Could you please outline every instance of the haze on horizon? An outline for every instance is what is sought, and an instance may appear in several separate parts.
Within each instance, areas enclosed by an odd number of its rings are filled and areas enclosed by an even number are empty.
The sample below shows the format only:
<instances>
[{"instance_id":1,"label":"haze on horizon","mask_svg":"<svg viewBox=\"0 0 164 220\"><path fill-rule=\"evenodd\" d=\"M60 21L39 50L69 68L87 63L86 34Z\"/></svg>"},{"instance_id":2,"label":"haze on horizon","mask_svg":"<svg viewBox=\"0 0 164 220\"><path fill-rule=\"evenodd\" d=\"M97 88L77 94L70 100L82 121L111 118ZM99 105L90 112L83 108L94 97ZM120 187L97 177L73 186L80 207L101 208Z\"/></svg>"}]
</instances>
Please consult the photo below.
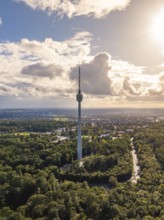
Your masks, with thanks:
<instances>
[{"instance_id":1,"label":"haze on horizon","mask_svg":"<svg viewBox=\"0 0 164 220\"><path fill-rule=\"evenodd\" d=\"M164 4L164 0L101 0L97 1L87 0L78 0L72 2L68 0L51 0L47 1L43 0L6 0L0 2L0 108L21 108L76 107L76 96L78 85L78 66L81 65L81 88L84 96L83 107L88 108L94 108L98 107L105 108L111 107L134 108L164 108L164 101Z\"/></svg>"}]
</instances>

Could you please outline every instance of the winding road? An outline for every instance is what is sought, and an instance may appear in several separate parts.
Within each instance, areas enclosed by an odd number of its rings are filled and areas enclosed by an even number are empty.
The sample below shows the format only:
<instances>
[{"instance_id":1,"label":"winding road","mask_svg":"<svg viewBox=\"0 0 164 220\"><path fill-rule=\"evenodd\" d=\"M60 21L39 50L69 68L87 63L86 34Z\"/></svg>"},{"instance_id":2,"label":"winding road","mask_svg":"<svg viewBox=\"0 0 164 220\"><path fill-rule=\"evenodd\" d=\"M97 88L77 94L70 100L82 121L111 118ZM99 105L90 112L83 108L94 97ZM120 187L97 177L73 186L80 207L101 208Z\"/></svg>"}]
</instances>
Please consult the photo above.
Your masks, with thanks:
<instances>
[{"instance_id":1,"label":"winding road","mask_svg":"<svg viewBox=\"0 0 164 220\"><path fill-rule=\"evenodd\" d=\"M133 163L133 174L131 178L131 182L136 184L138 179L140 179L140 166L138 164L138 160L136 150L134 148L133 142L133 138L131 138L132 153Z\"/></svg>"}]
</instances>

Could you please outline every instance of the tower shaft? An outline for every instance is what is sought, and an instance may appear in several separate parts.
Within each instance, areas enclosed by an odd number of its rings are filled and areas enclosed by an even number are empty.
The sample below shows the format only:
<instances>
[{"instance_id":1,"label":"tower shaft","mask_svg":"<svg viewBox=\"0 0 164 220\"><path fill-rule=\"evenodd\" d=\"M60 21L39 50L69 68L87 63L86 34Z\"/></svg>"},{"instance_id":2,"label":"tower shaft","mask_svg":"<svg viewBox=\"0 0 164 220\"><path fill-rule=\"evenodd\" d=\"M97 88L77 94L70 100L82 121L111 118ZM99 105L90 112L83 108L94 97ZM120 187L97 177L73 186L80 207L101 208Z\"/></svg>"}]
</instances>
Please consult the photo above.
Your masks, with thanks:
<instances>
[{"instance_id":1,"label":"tower shaft","mask_svg":"<svg viewBox=\"0 0 164 220\"><path fill-rule=\"evenodd\" d=\"M79 161L82 157L82 146L81 131L81 102L78 102L78 143L77 154L77 158Z\"/></svg>"},{"instance_id":2,"label":"tower shaft","mask_svg":"<svg viewBox=\"0 0 164 220\"><path fill-rule=\"evenodd\" d=\"M79 161L82 157L82 145L81 130L81 104L83 97L82 92L81 94L80 81L80 66L79 69L79 84L78 95L77 93L76 97L78 104L78 139L77 154L77 158Z\"/></svg>"}]
</instances>

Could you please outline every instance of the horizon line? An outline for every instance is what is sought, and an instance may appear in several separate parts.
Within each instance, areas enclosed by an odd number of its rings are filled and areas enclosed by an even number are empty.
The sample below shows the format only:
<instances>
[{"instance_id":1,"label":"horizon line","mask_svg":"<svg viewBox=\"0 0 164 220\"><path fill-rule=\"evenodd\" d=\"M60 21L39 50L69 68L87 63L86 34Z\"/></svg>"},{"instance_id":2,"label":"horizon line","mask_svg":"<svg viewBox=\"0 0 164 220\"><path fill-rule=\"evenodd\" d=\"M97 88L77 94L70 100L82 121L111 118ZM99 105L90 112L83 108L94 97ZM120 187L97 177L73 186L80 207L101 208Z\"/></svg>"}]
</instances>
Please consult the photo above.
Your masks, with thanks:
<instances>
[{"instance_id":1,"label":"horizon line","mask_svg":"<svg viewBox=\"0 0 164 220\"><path fill-rule=\"evenodd\" d=\"M18 110L22 110L26 109L24 110L28 109L26 110L31 109L46 109L44 110L49 109L69 109L73 110L74 108L75 110L78 108L74 107L18 107L20 108L12 107L8 107L6 108L0 107L0 110L9 110L13 109ZM83 107L83 110L88 109L163 109L164 107Z\"/></svg>"}]
</instances>

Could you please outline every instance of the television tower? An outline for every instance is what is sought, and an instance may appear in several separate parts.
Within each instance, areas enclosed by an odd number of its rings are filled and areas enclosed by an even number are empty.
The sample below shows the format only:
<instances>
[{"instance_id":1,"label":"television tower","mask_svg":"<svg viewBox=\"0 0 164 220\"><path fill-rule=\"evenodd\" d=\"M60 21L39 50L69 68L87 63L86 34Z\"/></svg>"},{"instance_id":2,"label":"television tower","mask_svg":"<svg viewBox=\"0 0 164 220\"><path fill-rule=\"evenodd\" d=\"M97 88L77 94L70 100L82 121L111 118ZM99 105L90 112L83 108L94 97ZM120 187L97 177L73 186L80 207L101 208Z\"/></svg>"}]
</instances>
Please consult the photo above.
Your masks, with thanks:
<instances>
[{"instance_id":1,"label":"television tower","mask_svg":"<svg viewBox=\"0 0 164 220\"><path fill-rule=\"evenodd\" d=\"M76 97L78 104L78 139L77 154L77 158L79 161L82 157L82 146L81 131L81 104L83 97L82 92L81 94L80 81L80 66L79 69L79 86L78 95L77 93Z\"/></svg>"}]
</instances>

